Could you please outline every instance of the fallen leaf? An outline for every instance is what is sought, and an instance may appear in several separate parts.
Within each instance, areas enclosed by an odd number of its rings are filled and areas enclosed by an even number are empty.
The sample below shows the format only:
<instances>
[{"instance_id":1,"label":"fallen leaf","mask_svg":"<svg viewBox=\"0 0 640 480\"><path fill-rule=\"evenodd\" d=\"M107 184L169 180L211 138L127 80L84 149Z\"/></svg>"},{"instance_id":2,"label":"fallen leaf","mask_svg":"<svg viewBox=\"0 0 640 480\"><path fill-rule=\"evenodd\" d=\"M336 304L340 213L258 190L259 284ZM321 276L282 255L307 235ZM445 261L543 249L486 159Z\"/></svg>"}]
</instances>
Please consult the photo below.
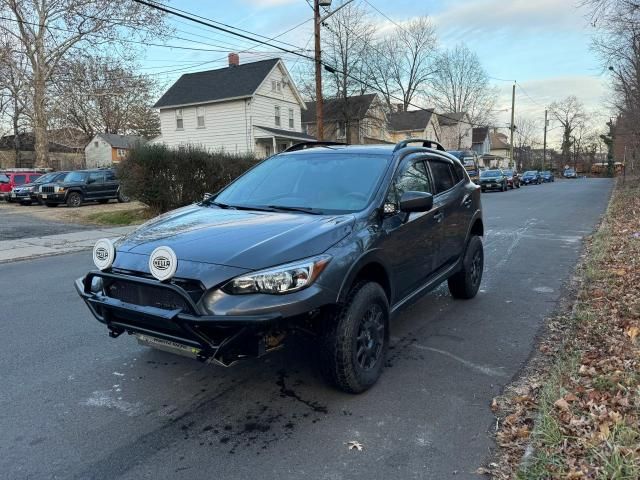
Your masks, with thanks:
<instances>
[{"instance_id":1,"label":"fallen leaf","mask_svg":"<svg viewBox=\"0 0 640 480\"><path fill-rule=\"evenodd\" d=\"M357 441L350 441L345 445L348 445L348 449L351 450L363 451L363 445Z\"/></svg>"},{"instance_id":2,"label":"fallen leaf","mask_svg":"<svg viewBox=\"0 0 640 480\"><path fill-rule=\"evenodd\" d=\"M568 402L574 402L578 400L578 398L575 394L571 393L567 393L563 398Z\"/></svg>"},{"instance_id":3,"label":"fallen leaf","mask_svg":"<svg viewBox=\"0 0 640 480\"><path fill-rule=\"evenodd\" d=\"M569 406L568 402L563 398L561 398L554 402L554 406L559 409L562 410L568 411L570 407Z\"/></svg>"},{"instance_id":4,"label":"fallen leaf","mask_svg":"<svg viewBox=\"0 0 640 480\"><path fill-rule=\"evenodd\" d=\"M629 328L628 328L626 332L626 335L632 340L630 341L635 341L636 337L638 337L639 334L640 336L640 330L637 326L633 326Z\"/></svg>"}]
</instances>

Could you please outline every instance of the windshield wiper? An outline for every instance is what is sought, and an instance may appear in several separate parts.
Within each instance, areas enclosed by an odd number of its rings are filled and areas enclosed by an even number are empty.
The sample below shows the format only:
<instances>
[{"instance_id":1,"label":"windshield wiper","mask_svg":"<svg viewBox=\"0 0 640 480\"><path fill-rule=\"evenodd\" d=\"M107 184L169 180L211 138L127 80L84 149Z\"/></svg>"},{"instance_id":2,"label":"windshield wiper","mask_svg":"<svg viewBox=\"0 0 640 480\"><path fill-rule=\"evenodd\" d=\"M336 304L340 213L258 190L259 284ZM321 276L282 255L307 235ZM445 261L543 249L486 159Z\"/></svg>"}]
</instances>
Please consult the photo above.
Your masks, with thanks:
<instances>
[{"instance_id":1,"label":"windshield wiper","mask_svg":"<svg viewBox=\"0 0 640 480\"><path fill-rule=\"evenodd\" d=\"M298 212L306 213L316 215L321 215L322 213L313 208L309 207L282 206L276 205L268 205L267 208L274 210Z\"/></svg>"},{"instance_id":2,"label":"windshield wiper","mask_svg":"<svg viewBox=\"0 0 640 480\"><path fill-rule=\"evenodd\" d=\"M213 205L223 209L234 209L235 211L236 207L235 206L222 203L207 199L204 203L206 203L206 205Z\"/></svg>"}]
</instances>

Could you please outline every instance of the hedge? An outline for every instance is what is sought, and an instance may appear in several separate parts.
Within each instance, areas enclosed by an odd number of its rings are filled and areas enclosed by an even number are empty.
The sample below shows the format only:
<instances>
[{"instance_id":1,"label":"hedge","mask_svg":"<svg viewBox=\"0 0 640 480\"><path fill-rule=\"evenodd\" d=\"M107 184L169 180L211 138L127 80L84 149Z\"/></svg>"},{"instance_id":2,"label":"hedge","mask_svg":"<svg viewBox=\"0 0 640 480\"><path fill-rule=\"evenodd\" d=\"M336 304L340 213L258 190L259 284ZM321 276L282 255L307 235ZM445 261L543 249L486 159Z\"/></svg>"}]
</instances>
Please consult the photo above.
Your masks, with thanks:
<instances>
[{"instance_id":1,"label":"hedge","mask_svg":"<svg viewBox=\"0 0 640 480\"><path fill-rule=\"evenodd\" d=\"M223 152L210 152L198 147L190 146L173 149L163 145L143 145L132 149L126 158L118 166L118 175L124 192L129 196L149 206L154 213L161 213L202 200L205 193L215 193L238 176L257 163L257 159L250 155L235 155Z\"/></svg>"}]
</instances>

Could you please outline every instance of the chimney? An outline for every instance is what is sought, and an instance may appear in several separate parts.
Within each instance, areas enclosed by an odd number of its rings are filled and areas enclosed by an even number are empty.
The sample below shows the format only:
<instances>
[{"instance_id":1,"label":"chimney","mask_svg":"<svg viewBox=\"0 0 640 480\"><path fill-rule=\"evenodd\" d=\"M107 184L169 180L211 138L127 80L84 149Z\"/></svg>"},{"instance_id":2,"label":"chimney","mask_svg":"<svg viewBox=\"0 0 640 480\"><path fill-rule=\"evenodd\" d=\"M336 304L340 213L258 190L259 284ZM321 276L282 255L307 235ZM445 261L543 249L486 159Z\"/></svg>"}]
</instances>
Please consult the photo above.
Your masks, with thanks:
<instances>
[{"instance_id":1,"label":"chimney","mask_svg":"<svg viewBox=\"0 0 640 480\"><path fill-rule=\"evenodd\" d=\"M239 64L239 55L236 53L229 53L228 56L228 61L229 67L238 66Z\"/></svg>"},{"instance_id":2,"label":"chimney","mask_svg":"<svg viewBox=\"0 0 640 480\"><path fill-rule=\"evenodd\" d=\"M397 112L403 112L404 110L404 105L401 103L397 103L396 106Z\"/></svg>"}]
</instances>

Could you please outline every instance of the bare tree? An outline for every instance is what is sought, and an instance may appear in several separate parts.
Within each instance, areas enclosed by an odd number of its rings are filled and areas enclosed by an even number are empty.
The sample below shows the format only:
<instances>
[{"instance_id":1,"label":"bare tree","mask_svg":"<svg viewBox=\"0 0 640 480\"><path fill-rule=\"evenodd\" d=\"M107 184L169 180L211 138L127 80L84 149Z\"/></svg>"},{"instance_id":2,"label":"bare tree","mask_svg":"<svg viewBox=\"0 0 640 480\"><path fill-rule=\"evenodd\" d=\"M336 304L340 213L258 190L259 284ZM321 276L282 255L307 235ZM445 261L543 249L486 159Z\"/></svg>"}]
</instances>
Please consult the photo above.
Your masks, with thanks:
<instances>
[{"instance_id":1,"label":"bare tree","mask_svg":"<svg viewBox=\"0 0 640 480\"><path fill-rule=\"evenodd\" d=\"M428 95L437 108L446 112L466 112L475 125L484 125L490 123L492 116L492 110L495 103L497 94L495 89L491 87L488 75L483 68L477 55L464 44L460 44L450 50L444 51L437 55L434 62L435 73L431 82L431 89Z\"/></svg>"},{"instance_id":2,"label":"bare tree","mask_svg":"<svg viewBox=\"0 0 640 480\"><path fill-rule=\"evenodd\" d=\"M535 120L529 117L517 117L515 120L514 143L514 154L516 164L519 170L524 170L525 168L534 167L533 162L532 149L539 144L540 133L541 129L539 123Z\"/></svg>"},{"instance_id":3,"label":"bare tree","mask_svg":"<svg viewBox=\"0 0 640 480\"><path fill-rule=\"evenodd\" d=\"M137 38L142 39L159 34L163 26L163 14L153 9L128 0L0 0L0 6L4 15L10 19L0 23L0 28L15 39L21 47L31 70L29 80L33 94L32 109L32 120L35 137L35 152L37 164L46 165L48 161L48 145L47 130L49 121L47 99L47 91L53 73L71 50L89 48L98 49L108 46L113 49L126 39Z\"/></svg>"},{"instance_id":4,"label":"bare tree","mask_svg":"<svg viewBox=\"0 0 640 480\"><path fill-rule=\"evenodd\" d=\"M418 93L425 90L433 71L432 62L436 49L436 36L434 27L428 17L418 17L395 29L392 34L388 36L378 43L373 50L371 60L371 81L382 92L385 99L391 109L397 101L395 97L400 97L402 101L402 110L406 111Z\"/></svg>"},{"instance_id":5,"label":"bare tree","mask_svg":"<svg viewBox=\"0 0 640 480\"><path fill-rule=\"evenodd\" d=\"M100 132L126 134L138 134L148 137L159 135L159 121L155 112L151 107L153 100L157 95L156 83L151 77L137 74L133 65L129 65L123 60L109 56L103 57L79 54L61 62L59 70L54 76L53 88L55 101L53 105L54 115L65 124L82 130L89 138Z\"/></svg>"},{"instance_id":6,"label":"bare tree","mask_svg":"<svg viewBox=\"0 0 640 480\"><path fill-rule=\"evenodd\" d=\"M347 144L351 141L351 119L349 113L351 112L350 97L354 95L361 95L367 92L367 85L359 80L369 78L369 61L374 34L374 26L368 21L367 12L363 8L355 4L351 3L332 16L325 25L328 31L323 35L323 61L336 69L326 78L325 86L329 97L335 97L338 101L340 121L344 122Z\"/></svg>"},{"instance_id":7,"label":"bare tree","mask_svg":"<svg viewBox=\"0 0 640 480\"><path fill-rule=\"evenodd\" d=\"M579 101L577 97L572 95L567 97L563 100L552 103L548 108L553 117L559 122L563 129L562 141L561 148L563 160L565 164L569 164L571 157L571 151L575 141L574 131L584 122L586 116L583 104Z\"/></svg>"}]
</instances>

